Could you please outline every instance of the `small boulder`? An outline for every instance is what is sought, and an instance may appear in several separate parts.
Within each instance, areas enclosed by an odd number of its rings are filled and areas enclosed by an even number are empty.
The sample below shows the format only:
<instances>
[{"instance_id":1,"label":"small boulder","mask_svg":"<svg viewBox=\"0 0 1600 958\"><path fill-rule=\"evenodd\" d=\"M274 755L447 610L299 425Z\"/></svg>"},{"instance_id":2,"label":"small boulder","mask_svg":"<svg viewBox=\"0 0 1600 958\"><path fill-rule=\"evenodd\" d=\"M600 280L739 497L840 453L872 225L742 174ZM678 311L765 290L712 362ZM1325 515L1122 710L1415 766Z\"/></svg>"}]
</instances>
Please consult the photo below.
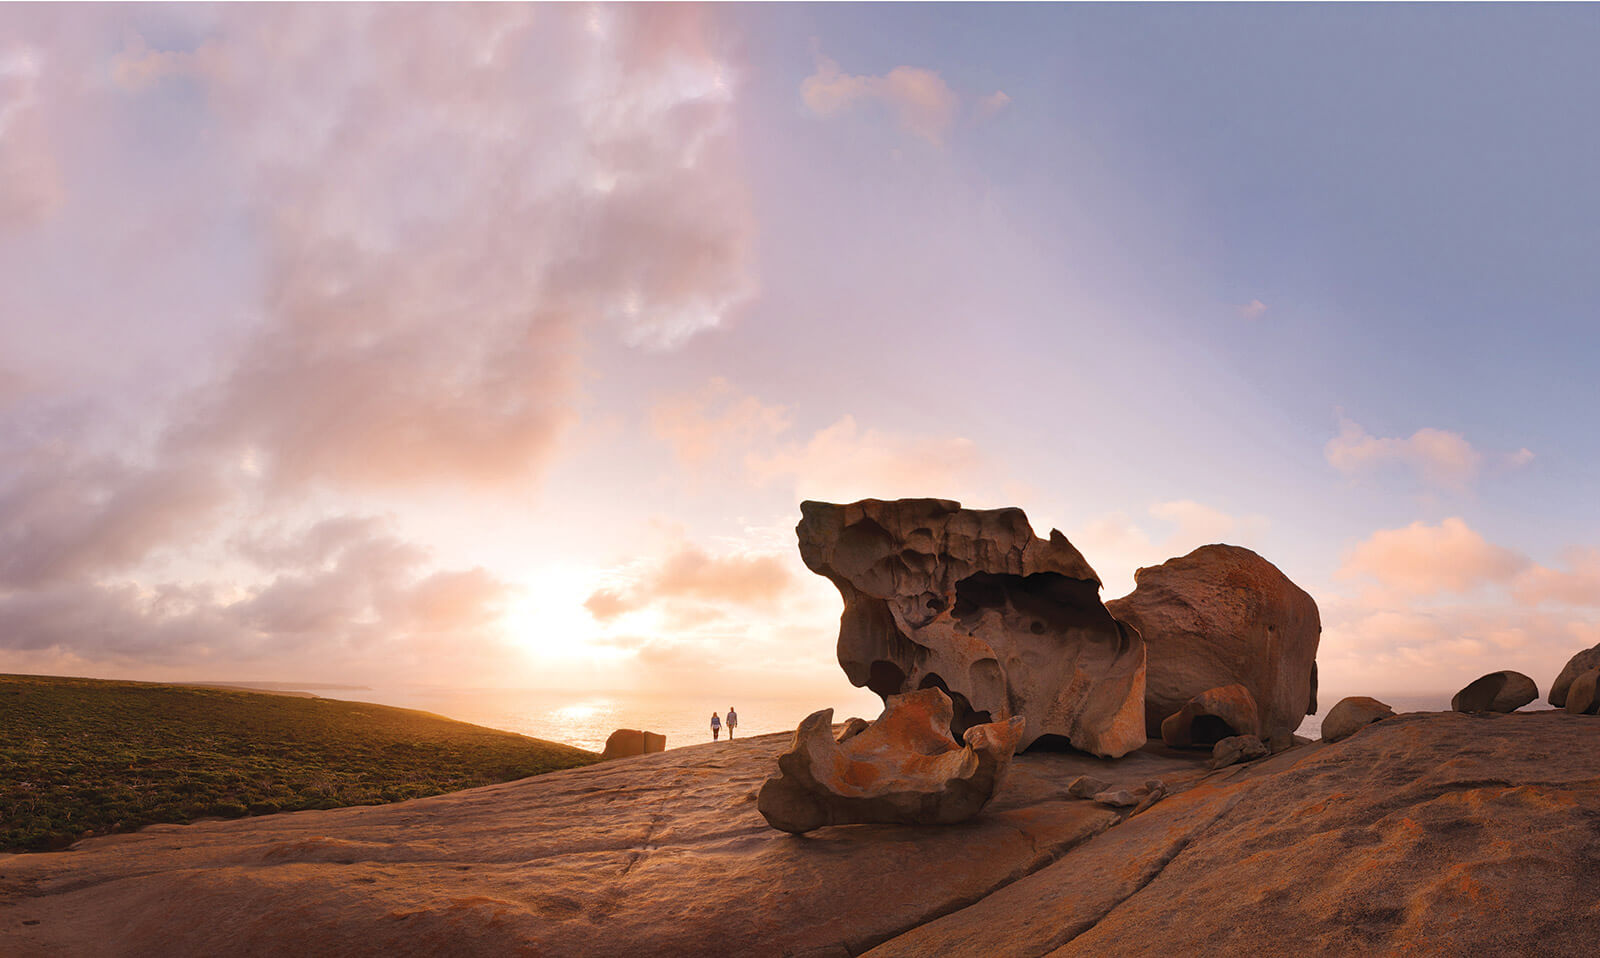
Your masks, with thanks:
<instances>
[{"instance_id":1,"label":"small boulder","mask_svg":"<svg viewBox=\"0 0 1600 958\"><path fill-rule=\"evenodd\" d=\"M1536 700L1538 696L1537 686L1531 678L1519 672L1506 670L1487 674L1471 683L1452 697L1451 709L1460 712L1496 712L1509 713Z\"/></svg>"},{"instance_id":2,"label":"small boulder","mask_svg":"<svg viewBox=\"0 0 1600 958\"><path fill-rule=\"evenodd\" d=\"M1242 762L1247 762L1267 756L1271 750L1254 735L1241 735L1223 739L1217 742L1213 748L1213 757L1209 763L1211 769L1218 769Z\"/></svg>"},{"instance_id":3,"label":"small boulder","mask_svg":"<svg viewBox=\"0 0 1600 958\"><path fill-rule=\"evenodd\" d=\"M1259 715L1253 695L1242 685L1235 684L1208 690L1190 700L1161 724L1161 737L1167 745L1177 748L1196 746L1210 747L1222 739L1239 735L1259 736Z\"/></svg>"},{"instance_id":4,"label":"small boulder","mask_svg":"<svg viewBox=\"0 0 1600 958\"><path fill-rule=\"evenodd\" d=\"M1067 787L1067 793L1070 797L1084 799L1092 798L1099 793L1107 791L1111 788L1111 783L1095 777L1085 775L1076 779Z\"/></svg>"},{"instance_id":5,"label":"small boulder","mask_svg":"<svg viewBox=\"0 0 1600 958\"><path fill-rule=\"evenodd\" d=\"M1140 800L1125 789L1103 791L1093 796L1093 800L1097 803L1108 806L1121 808L1126 807L1134 807L1140 804Z\"/></svg>"},{"instance_id":6,"label":"small boulder","mask_svg":"<svg viewBox=\"0 0 1600 958\"><path fill-rule=\"evenodd\" d=\"M1266 743L1271 753L1276 754L1293 747L1297 744L1296 737L1293 733L1280 730L1272 734Z\"/></svg>"},{"instance_id":7,"label":"small boulder","mask_svg":"<svg viewBox=\"0 0 1600 958\"><path fill-rule=\"evenodd\" d=\"M1600 669L1592 669L1581 674L1572 681L1565 698L1565 710L1572 714L1596 714L1600 709Z\"/></svg>"},{"instance_id":8,"label":"small boulder","mask_svg":"<svg viewBox=\"0 0 1600 958\"><path fill-rule=\"evenodd\" d=\"M1362 696L1344 698L1331 709L1322 724L1322 740L1326 742L1337 742L1347 738L1368 725L1396 715L1391 707L1373 698Z\"/></svg>"},{"instance_id":9,"label":"small boulder","mask_svg":"<svg viewBox=\"0 0 1600 958\"><path fill-rule=\"evenodd\" d=\"M851 717L836 736L836 742L842 743L860 733L871 725L868 721L859 717Z\"/></svg>"},{"instance_id":10,"label":"small boulder","mask_svg":"<svg viewBox=\"0 0 1600 958\"><path fill-rule=\"evenodd\" d=\"M1556 707L1563 707L1566 703L1569 688L1577 677L1585 672L1600 668L1600 644L1592 648L1578 652L1566 664L1552 685L1548 697L1549 704Z\"/></svg>"},{"instance_id":11,"label":"small boulder","mask_svg":"<svg viewBox=\"0 0 1600 958\"><path fill-rule=\"evenodd\" d=\"M665 750L666 737L660 734L646 731L630 729L618 729L609 736L601 760L607 760L660 752Z\"/></svg>"}]
</instances>

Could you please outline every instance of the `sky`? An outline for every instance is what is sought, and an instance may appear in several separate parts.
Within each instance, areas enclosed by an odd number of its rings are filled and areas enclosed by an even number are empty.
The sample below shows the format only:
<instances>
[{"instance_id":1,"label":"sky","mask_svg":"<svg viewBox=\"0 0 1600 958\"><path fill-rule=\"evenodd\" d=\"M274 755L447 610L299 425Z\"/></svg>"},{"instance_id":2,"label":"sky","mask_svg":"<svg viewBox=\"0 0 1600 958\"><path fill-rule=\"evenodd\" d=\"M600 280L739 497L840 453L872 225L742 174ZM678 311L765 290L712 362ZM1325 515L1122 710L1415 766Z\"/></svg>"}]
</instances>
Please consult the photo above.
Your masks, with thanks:
<instances>
[{"instance_id":1,"label":"sky","mask_svg":"<svg viewBox=\"0 0 1600 958\"><path fill-rule=\"evenodd\" d=\"M1506 667L1548 683L1571 654L1600 642L1600 449L1594 369L1600 365L1599 7L1473 5L180 6L0 5L0 671L162 680L270 680L534 688L828 694L847 684L833 657L840 598L800 563L793 533L801 501L936 496L980 508L1022 506L1041 536L1058 527L1100 572L1107 600L1132 590L1134 571L1215 541L1252 547L1315 597L1323 620L1319 664L1324 695L1446 690Z\"/></svg>"}]
</instances>

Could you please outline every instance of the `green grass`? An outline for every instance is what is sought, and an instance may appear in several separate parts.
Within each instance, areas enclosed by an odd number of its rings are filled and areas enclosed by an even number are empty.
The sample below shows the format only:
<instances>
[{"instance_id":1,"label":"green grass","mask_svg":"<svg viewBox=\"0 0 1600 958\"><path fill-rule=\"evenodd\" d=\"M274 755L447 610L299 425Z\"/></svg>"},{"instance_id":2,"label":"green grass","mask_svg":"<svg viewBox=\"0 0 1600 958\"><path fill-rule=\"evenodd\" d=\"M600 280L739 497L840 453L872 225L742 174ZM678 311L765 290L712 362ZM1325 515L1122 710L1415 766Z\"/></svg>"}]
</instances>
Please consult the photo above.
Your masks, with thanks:
<instances>
[{"instance_id":1,"label":"green grass","mask_svg":"<svg viewBox=\"0 0 1600 958\"><path fill-rule=\"evenodd\" d=\"M216 689L56 677L0 675L0 851L51 850L91 835L133 830L148 824L393 802L595 763L600 756L580 749L449 720L429 713L369 704Z\"/></svg>"}]
</instances>

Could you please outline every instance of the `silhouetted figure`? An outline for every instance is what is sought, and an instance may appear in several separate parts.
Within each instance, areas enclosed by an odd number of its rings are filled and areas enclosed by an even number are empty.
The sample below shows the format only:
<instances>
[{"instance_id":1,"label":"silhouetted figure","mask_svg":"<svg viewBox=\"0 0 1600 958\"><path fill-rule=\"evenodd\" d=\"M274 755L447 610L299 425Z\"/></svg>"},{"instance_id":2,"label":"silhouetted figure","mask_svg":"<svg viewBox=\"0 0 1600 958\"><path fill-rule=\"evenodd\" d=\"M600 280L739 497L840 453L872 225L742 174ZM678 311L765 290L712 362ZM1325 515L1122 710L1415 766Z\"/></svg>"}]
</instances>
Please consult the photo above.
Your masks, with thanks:
<instances>
[{"instance_id":1,"label":"silhouetted figure","mask_svg":"<svg viewBox=\"0 0 1600 958\"><path fill-rule=\"evenodd\" d=\"M711 729L714 741L719 738L721 727L721 721L717 713L713 713L710 720ZM731 727L730 729L730 739L731 737Z\"/></svg>"},{"instance_id":2,"label":"silhouetted figure","mask_svg":"<svg viewBox=\"0 0 1600 958\"><path fill-rule=\"evenodd\" d=\"M726 720L726 725L729 732L730 741L734 736L734 731L738 724L737 715L733 707L730 706L727 711Z\"/></svg>"}]
</instances>

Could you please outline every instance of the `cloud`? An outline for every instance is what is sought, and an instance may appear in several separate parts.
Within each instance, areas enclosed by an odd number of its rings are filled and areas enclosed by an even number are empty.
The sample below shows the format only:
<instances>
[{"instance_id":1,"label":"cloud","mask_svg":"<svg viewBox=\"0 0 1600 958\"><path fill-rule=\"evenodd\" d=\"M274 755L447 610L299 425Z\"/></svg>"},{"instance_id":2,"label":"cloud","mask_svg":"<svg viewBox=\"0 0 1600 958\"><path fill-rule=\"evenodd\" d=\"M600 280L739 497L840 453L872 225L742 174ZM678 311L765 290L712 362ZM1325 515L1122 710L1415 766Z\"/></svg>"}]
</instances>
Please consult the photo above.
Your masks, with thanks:
<instances>
[{"instance_id":1,"label":"cloud","mask_svg":"<svg viewBox=\"0 0 1600 958\"><path fill-rule=\"evenodd\" d=\"M281 539L276 546L300 560L263 583L243 587L205 582L142 585L133 581L70 579L32 588L0 592L0 650L49 653L99 665L164 665L194 674L248 668L293 678L332 674L484 681L514 658L496 623L512 589L484 569L432 569L428 550L392 535L386 522L368 517L347 517Z\"/></svg>"},{"instance_id":2,"label":"cloud","mask_svg":"<svg viewBox=\"0 0 1600 958\"><path fill-rule=\"evenodd\" d=\"M1568 569L1560 570L1538 565L1525 570L1514 583L1513 594L1518 601L1530 605L1557 604L1600 609L1600 549L1588 548L1572 548L1567 550L1564 556Z\"/></svg>"},{"instance_id":3,"label":"cloud","mask_svg":"<svg viewBox=\"0 0 1600 958\"><path fill-rule=\"evenodd\" d=\"M769 455L751 454L746 463L755 481L763 483L780 478L792 479L799 498L846 502L870 497L889 498L931 496L949 498L972 486L981 461L974 441L961 437L903 437L859 426L853 416L847 415L815 433L806 442L788 442Z\"/></svg>"},{"instance_id":4,"label":"cloud","mask_svg":"<svg viewBox=\"0 0 1600 958\"><path fill-rule=\"evenodd\" d=\"M218 475L199 464L185 462L144 469L113 458L87 455L57 442L22 450L1 448L12 467L9 476L0 473L0 589L37 587L66 580L126 570L159 549L197 538L214 526L230 496Z\"/></svg>"},{"instance_id":5,"label":"cloud","mask_svg":"<svg viewBox=\"0 0 1600 958\"><path fill-rule=\"evenodd\" d=\"M1379 530L1348 552L1336 576L1343 579L1367 578L1389 592L1421 597L1440 593L1465 593L1486 585L1506 585L1530 565L1530 561L1519 553L1489 543L1460 518L1451 517L1434 527L1419 521L1400 529Z\"/></svg>"},{"instance_id":6,"label":"cloud","mask_svg":"<svg viewBox=\"0 0 1600 958\"><path fill-rule=\"evenodd\" d=\"M1005 109L1012 102L1012 98L1004 92L998 90L988 95L978 98L975 105L978 115L985 118L994 116Z\"/></svg>"},{"instance_id":7,"label":"cloud","mask_svg":"<svg viewBox=\"0 0 1600 958\"><path fill-rule=\"evenodd\" d=\"M729 448L743 448L775 438L789 428L790 416L786 407L765 404L753 396L738 393L725 379L714 377L706 387L695 394L659 400L650 411L649 422L653 435L669 444L680 464L687 468L698 469Z\"/></svg>"},{"instance_id":8,"label":"cloud","mask_svg":"<svg viewBox=\"0 0 1600 958\"><path fill-rule=\"evenodd\" d=\"M1502 605L1417 607L1404 603L1394 607L1373 609L1366 601L1352 603L1319 598L1324 626L1318 657L1322 688L1339 695L1384 692L1396 694L1452 693L1486 673L1509 668L1533 676L1543 691L1572 653L1600 641L1600 624L1584 619L1549 615Z\"/></svg>"},{"instance_id":9,"label":"cloud","mask_svg":"<svg viewBox=\"0 0 1600 958\"><path fill-rule=\"evenodd\" d=\"M359 676L421 668L466 674L513 662L497 624L512 589L485 568L437 563L427 545L401 539L373 507L404 508L416 486L471 483L473 496L525 495L575 422L582 349L596 341L644 351L668 351L734 320L756 289L753 218L738 159L734 120L738 83L724 33L699 8L491 8L122 7L18 10L0 41L0 231L21 227L0 267L8 310L0 335L7 368L0 382L0 648L11 660L234 669L233 663Z\"/></svg>"},{"instance_id":10,"label":"cloud","mask_svg":"<svg viewBox=\"0 0 1600 958\"><path fill-rule=\"evenodd\" d=\"M43 222L64 201L64 186L51 137L45 125L40 89L46 67L45 58L39 51L24 45L0 43L0 232L23 229Z\"/></svg>"},{"instance_id":11,"label":"cloud","mask_svg":"<svg viewBox=\"0 0 1600 958\"><path fill-rule=\"evenodd\" d=\"M1248 320L1253 320L1258 319L1268 311L1268 306L1259 299L1253 299L1248 303L1238 307L1238 312L1241 317Z\"/></svg>"},{"instance_id":12,"label":"cloud","mask_svg":"<svg viewBox=\"0 0 1600 958\"><path fill-rule=\"evenodd\" d=\"M1115 512L1101 517L1071 532L1068 537L1082 552L1100 576L1108 596L1126 594L1134 588L1134 573L1138 568L1160 564L1170 558L1187 554L1200 546L1222 542L1249 547L1264 533L1268 521L1262 516L1236 516L1191 500L1174 500L1154 503L1146 510L1150 517L1174 527L1170 533L1158 540L1125 513Z\"/></svg>"},{"instance_id":13,"label":"cloud","mask_svg":"<svg viewBox=\"0 0 1600 958\"><path fill-rule=\"evenodd\" d=\"M1420 429L1407 439L1374 437L1356 422L1341 418L1339 434L1324 446L1325 458L1334 468L1347 475L1369 474L1385 466L1398 463L1411 468L1425 481L1431 484L1453 488L1463 488L1475 479L1483 462L1483 456L1459 433L1432 428Z\"/></svg>"},{"instance_id":14,"label":"cloud","mask_svg":"<svg viewBox=\"0 0 1600 958\"><path fill-rule=\"evenodd\" d=\"M706 620L704 606L737 606L769 609L782 599L793 582L789 559L770 554L712 556L696 546L685 545L664 558L622 573L623 583L597 590L583 603L597 621L608 623L627 613L653 606L670 606L681 621L686 611L699 621Z\"/></svg>"},{"instance_id":15,"label":"cloud","mask_svg":"<svg viewBox=\"0 0 1600 958\"><path fill-rule=\"evenodd\" d=\"M280 488L321 480L354 487L403 486L440 480L496 485L524 481L544 463L572 421L578 345L586 330L609 330L643 348L668 349L722 323L753 293L751 217L731 146L733 95L727 64L710 49L694 11L607 14L600 33L579 13L506 8L464 11L240 9L192 52L135 49L118 59L117 75L135 97L153 95L174 75L201 82L221 140L236 167L263 241L263 321L195 411L180 436L183 447L251 453Z\"/></svg>"},{"instance_id":16,"label":"cloud","mask_svg":"<svg viewBox=\"0 0 1600 958\"><path fill-rule=\"evenodd\" d=\"M801 82L801 96L808 109L818 117L830 117L861 103L877 103L889 109L902 129L935 145L942 144L955 122L961 101L936 71L901 65L881 76L845 74L833 59L818 56L816 72Z\"/></svg>"}]
</instances>

